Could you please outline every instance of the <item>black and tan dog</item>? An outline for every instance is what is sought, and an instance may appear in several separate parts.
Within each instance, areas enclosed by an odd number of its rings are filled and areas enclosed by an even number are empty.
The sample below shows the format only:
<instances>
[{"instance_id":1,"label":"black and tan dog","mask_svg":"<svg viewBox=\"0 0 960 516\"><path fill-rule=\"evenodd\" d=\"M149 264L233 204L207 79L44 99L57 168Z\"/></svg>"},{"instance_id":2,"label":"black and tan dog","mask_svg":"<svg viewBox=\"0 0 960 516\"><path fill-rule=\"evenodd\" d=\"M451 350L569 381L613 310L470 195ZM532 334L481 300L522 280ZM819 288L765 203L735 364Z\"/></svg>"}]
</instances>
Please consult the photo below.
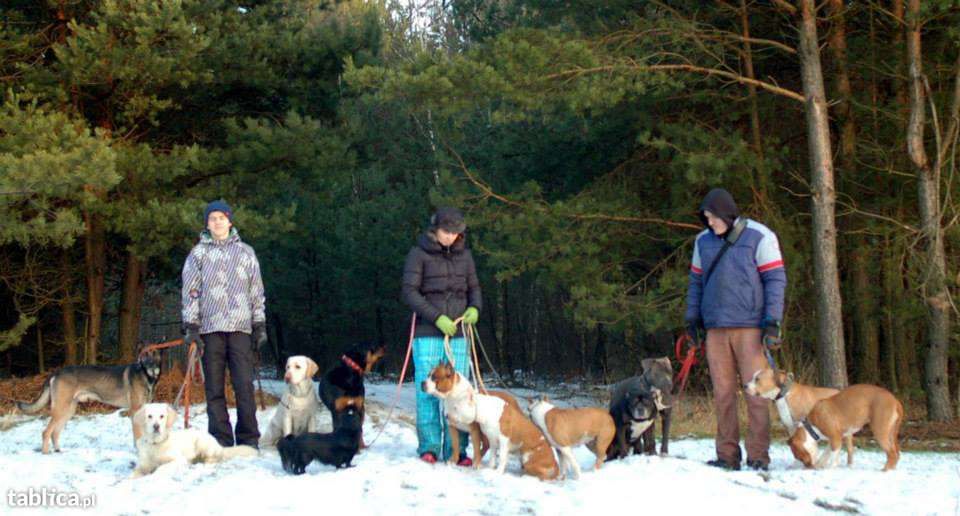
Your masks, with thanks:
<instances>
[{"instance_id":1,"label":"black and tan dog","mask_svg":"<svg viewBox=\"0 0 960 516\"><path fill-rule=\"evenodd\" d=\"M68 420L73 416L79 403L95 401L116 407L128 409L127 414L131 418L145 404L152 402L155 387L160 375L159 352L143 354L136 363L116 366L105 366L93 365L64 367L48 377L38 398L32 403L16 402L17 409L27 414L35 414L49 406L51 419L42 434L42 453L49 454L51 440L55 451L60 452L59 437ZM135 443L141 436L140 428L132 424Z\"/></svg>"},{"instance_id":2,"label":"black and tan dog","mask_svg":"<svg viewBox=\"0 0 960 516\"><path fill-rule=\"evenodd\" d=\"M340 415L340 426L332 432L323 434L310 432L296 436L288 434L276 444L281 458L283 469L290 473L298 475L303 474L307 466L314 460L337 468L352 467L351 461L358 451L360 444L362 406L349 402Z\"/></svg>"},{"instance_id":3,"label":"black and tan dog","mask_svg":"<svg viewBox=\"0 0 960 516\"><path fill-rule=\"evenodd\" d=\"M341 426L342 414L350 404L359 407L361 429L364 418L364 402L365 394L364 377L385 354L385 346L368 343L361 343L351 348L340 357L339 363L327 371L321 379L318 389L320 399L331 413L334 431ZM360 446L367 447L363 442L361 433Z\"/></svg>"}]
</instances>

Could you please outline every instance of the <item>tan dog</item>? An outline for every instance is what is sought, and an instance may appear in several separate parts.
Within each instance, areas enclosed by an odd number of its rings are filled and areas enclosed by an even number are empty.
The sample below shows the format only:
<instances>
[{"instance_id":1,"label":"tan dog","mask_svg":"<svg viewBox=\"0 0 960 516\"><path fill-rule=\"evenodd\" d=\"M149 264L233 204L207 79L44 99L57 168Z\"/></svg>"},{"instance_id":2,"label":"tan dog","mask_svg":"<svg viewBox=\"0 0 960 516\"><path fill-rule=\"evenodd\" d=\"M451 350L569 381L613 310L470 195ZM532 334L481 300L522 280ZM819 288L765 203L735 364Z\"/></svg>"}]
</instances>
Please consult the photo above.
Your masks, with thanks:
<instances>
[{"instance_id":1,"label":"tan dog","mask_svg":"<svg viewBox=\"0 0 960 516\"><path fill-rule=\"evenodd\" d=\"M596 455L595 470L599 470L606 459L607 451L617 431L613 419L607 410L592 407L571 409L558 409L543 395L540 399L531 401L530 412L533 421L544 434L551 445L555 448L560 459L560 478L564 477L568 468L572 468L575 479L579 479L581 472L580 467L572 452L573 447L585 444Z\"/></svg>"},{"instance_id":2,"label":"tan dog","mask_svg":"<svg viewBox=\"0 0 960 516\"><path fill-rule=\"evenodd\" d=\"M137 478L152 473L160 466L169 463L189 464L197 462L214 463L241 456L258 456L257 450L251 446L241 445L224 448L208 433L194 429L172 430L178 413L165 403L150 403L145 405L133 415L133 425L139 428L142 435L137 444L138 452L138 463L130 478Z\"/></svg>"},{"instance_id":3,"label":"tan dog","mask_svg":"<svg viewBox=\"0 0 960 516\"><path fill-rule=\"evenodd\" d=\"M873 385L858 384L848 387L832 397L819 401L812 409L800 428L794 433L789 442L795 457L809 467L820 469L834 467L838 460L842 439L850 438L868 423L879 446L886 452L887 458L883 471L895 469L900 453L898 439L899 429L903 419L903 406L889 390ZM818 457L817 441L824 438L829 440L831 451ZM848 463L852 463L852 448L848 448Z\"/></svg>"},{"instance_id":4,"label":"tan dog","mask_svg":"<svg viewBox=\"0 0 960 516\"><path fill-rule=\"evenodd\" d=\"M792 373L787 373L781 370L775 370L768 367L757 371L746 385L745 390L748 394L765 398L774 402L782 423L792 435L801 421L806 418L809 412L818 401L832 396L838 393L839 389L812 386L796 383Z\"/></svg>"},{"instance_id":5,"label":"tan dog","mask_svg":"<svg viewBox=\"0 0 960 516\"><path fill-rule=\"evenodd\" d=\"M318 365L311 359L304 355L292 356L287 359L284 378L287 388L275 410L268 427L259 440L259 446L275 446L279 439L288 435L299 435L306 432L313 432L317 430L316 416L319 410L319 402L312 378L318 371Z\"/></svg>"},{"instance_id":6,"label":"tan dog","mask_svg":"<svg viewBox=\"0 0 960 516\"><path fill-rule=\"evenodd\" d=\"M450 425L458 429L470 432L474 451L474 467L479 469L485 447L480 443L484 437L488 440L490 449L495 450L494 463L501 474L505 471L510 451L520 453L524 472L544 480L556 478L559 472L553 452L541 431L523 415L515 399L503 393L491 393L487 395L477 393L470 384L448 364L440 364L434 368L421 387L424 391L441 399ZM459 449L459 439L456 432L451 432L451 443L454 450ZM456 462L456 457L451 457L450 462Z\"/></svg>"}]
</instances>

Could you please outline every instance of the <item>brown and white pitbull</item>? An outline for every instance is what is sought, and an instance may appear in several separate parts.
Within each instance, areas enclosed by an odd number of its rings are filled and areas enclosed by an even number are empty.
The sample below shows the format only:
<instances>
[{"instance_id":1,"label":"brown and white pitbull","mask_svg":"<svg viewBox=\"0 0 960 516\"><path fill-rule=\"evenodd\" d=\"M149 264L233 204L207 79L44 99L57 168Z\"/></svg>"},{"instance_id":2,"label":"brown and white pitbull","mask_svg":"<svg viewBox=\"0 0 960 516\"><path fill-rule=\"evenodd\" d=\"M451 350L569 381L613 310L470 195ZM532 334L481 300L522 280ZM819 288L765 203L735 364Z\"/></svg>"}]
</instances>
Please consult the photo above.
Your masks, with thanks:
<instances>
[{"instance_id":1,"label":"brown and white pitbull","mask_svg":"<svg viewBox=\"0 0 960 516\"><path fill-rule=\"evenodd\" d=\"M575 479L579 479L581 472L580 467L572 452L573 447L585 444L596 456L594 469L599 470L606 458L608 448L612 442L616 433L616 428L612 417L607 410L591 407L565 409L557 408L544 396L530 403L530 413L534 423L542 430L550 444L555 448L560 459L560 478L565 476L567 469L572 469Z\"/></svg>"},{"instance_id":2,"label":"brown and white pitbull","mask_svg":"<svg viewBox=\"0 0 960 516\"><path fill-rule=\"evenodd\" d=\"M899 429L903 419L903 406L889 390L873 385L859 384L845 388L835 395L817 402L788 442L795 457L809 467L820 469L835 467L839 455L842 439L850 439L868 423L878 444L888 457L882 471L895 470L900 454L898 439ZM831 451L818 457L817 442L822 439L829 440ZM848 464L852 463L852 447L848 447Z\"/></svg>"}]
</instances>

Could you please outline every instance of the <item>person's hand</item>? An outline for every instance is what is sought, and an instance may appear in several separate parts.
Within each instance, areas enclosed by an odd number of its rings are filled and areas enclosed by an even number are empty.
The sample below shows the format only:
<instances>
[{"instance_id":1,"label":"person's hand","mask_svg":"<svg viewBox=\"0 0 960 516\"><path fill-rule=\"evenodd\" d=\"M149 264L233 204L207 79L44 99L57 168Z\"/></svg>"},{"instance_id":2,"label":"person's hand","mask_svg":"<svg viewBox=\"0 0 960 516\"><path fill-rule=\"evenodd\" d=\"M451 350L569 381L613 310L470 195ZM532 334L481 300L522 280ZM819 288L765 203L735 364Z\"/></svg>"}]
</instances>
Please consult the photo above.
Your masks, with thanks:
<instances>
[{"instance_id":1,"label":"person's hand","mask_svg":"<svg viewBox=\"0 0 960 516\"><path fill-rule=\"evenodd\" d=\"M183 341L189 350L189 345L195 342L197 347L197 356L201 355L203 351L203 343L199 333L200 326L196 324L185 324L183 327Z\"/></svg>"},{"instance_id":2,"label":"person's hand","mask_svg":"<svg viewBox=\"0 0 960 516\"><path fill-rule=\"evenodd\" d=\"M762 336L762 342L769 350L774 351L780 348L782 344L781 329L781 325L779 321L770 319L764 321L764 326Z\"/></svg>"},{"instance_id":3,"label":"person's hand","mask_svg":"<svg viewBox=\"0 0 960 516\"><path fill-rule=\"evenodd\" d=\"M254 322L252 326L252 340L254 347L254 351L258 350L259 348L267 342L267 334L265 324L264 322Z\"/></svg>"},{"instance_id":4,"label":"person's hand","mask_svg":"<svg viewBox=\"0 0 960 516\"><path fill-rule=\"evenodd\" d=\"M440 315L435 322L435 326L446 336L451 337L456 334L457 329L456 325L450 318L445 315Z\"/></svg>"},{"instance_id":5,"label":"person's hand","mask_svg":"<svg viewBox=\"0 0 960 516\"><path fill-rule=\"evenodd\" d=\"M705 336L705 332L701 318L687 321L686 331L694 346L699 347L704 344Z\"/></svg>"},{"instance_id":6,"label":"person's hand","mask_svg":"<svg viewBox=\"0 0 960 516\"><path fill-rule=\"evenodd\" d=\"M462 316L463 323L468 324L474 325L478 322L479 318L479 311L474 307L468 307L464 312Z\"/></svg>"}]
</instances>

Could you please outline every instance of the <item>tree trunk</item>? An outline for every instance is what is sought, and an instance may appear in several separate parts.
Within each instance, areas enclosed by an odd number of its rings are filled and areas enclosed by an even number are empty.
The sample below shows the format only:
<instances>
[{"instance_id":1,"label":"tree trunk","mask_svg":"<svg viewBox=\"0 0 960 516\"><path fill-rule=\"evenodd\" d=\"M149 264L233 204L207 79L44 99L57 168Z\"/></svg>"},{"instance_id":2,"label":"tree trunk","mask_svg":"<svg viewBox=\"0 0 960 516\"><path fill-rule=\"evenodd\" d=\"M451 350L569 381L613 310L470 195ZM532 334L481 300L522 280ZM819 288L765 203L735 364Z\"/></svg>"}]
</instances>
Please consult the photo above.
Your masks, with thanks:
<instances>
[{"instance_id":1,"label":"tree trunk","mask_svg":"<svg viewBox=\"0 0 960 516\"><path fill-rule=\"evenodd\" d=\"M834 175L831 148L829 124L818 43L814 0L801 0L800 55L801 61L810 162L813 205L814 282L816 286L817 306L817 346L820 369L821 385L840 388L847 386L847 378L836 243Z\"/></svg>"},{"instance_id":2,"label":"tree trunk","mask_svg":"<svg viewBox=\"0 0 960 516\"><path fill-rule=\"evenodd\" d=\"M768 191L767 170L765 165L756 87L753 83L749 83L747 87L750 106L751 145L758 159L755 169L755 194L761 206L766 206ZM743 64L746 77L750 79L755 79L755 75L752 58L752 47L750 41L750 29L748 11L746 0L740 0L741 31L744 38L743 49Z\"/></svg>"},{"instance_id":3,"label":"tree trunk","mask_svg":"<svg viewBox=\"0 0 960 516\"><path fill-rule=\"evenodd\" d=\"M37 350L38 358L38 368L39 374L45 373L45 359L43 339L42 331L41 326L39 323L39 316L38 321L36 327Z\"/></svg>"},{"instance_id":4,"label":"tree trunk","mask_svg":"<svg viewBox=\"0 0 960 516\"><path fill-rule=\"evenodd\" d=\"M70 259L67 251L63 251L62 258L61 267L65 285L63 298L61 302L61 310L65 348L65 365L74 365L78 364L78 337L76 327L76 310L73 297L73 285Z\"/></svg>"},{"instance_id":5,"label":"tree trunk","mask_svg":"<svg viewBox=\"0 0 960 516\"><path fill-rule=\"evenodd\" d=\"M878 383L879 338L874 303L875 294L872 290L868 269L860 264L870 263L869 243L865 237L858 235L850 238L848 242L850 259L851 295L853 303L852 324L854 330L852 335L855 345L852 356L854 361L857 381L863 383ZM857 200L865 198L858 191L858 179L855 175L856 165L856 125L852 108L852 92L851 79L848 67L844 0L828 0L832 25L829 40L829 46L835 69L834 89L838 100L834 108L835 117L840 127L840 146L838 174L846 192Z\"/></svg>"},{"instance_id":6,"label":"tree trunk","mask_svg":"<svg viewBox=\"0 0 960 516\"><path fill-rule=\"evenodd\" d=\"M941 224L940 197L939 182L940 178L939 159L936 166L932 166L927 156L924 140L926 97L922 65L920 7L920 0L909 0L907 7L907 56L910 84L910 114L906 137L908 153L918 176L919 199L922 234L926 244L926 268L922 291L927 310L927 350L924 379L927 398L928 419L935 421L946 421L952 418L951 403L947 378L947 351L950 333L950 300L946 285L946 261Z\"/></svg>"},{"instance_id":7,"label":"tree trunk","mask_svg":"<svg viewBox=\"0 0 960 516\"><path fill-rule=\"evenodd\" d=\"M896 261L893 257L897 256L892 251L893 245L890 238L886 238L883 243L883 253L881 257L881 267L883 290L883 299L884 361L885 382L893 392L900 392L902 378L898 374L898 368L901 364L898 354L898 338L902 333L901 314L894 309L900 296L901 289L897 286L902 284Z\"/></svg>"},{"instance_id":8,"label":"tree trunk","mask_svg":"<svg viewBox=\"0 0 960 516\"><path fill-rule=\"evenodd\" d=\"M142 304L145 286L145 278L148 264L128 250L120 311L119 330L119 343L121 360L125 363L133 362L136 349L139 343L139 336Z\"/></svg>"},{"instance_id":9,"label":"tree trunk","mask_svg":"<svg viewBox=\"0 0 960 516\"><path fill-rule=\"evenodd\" d=\"M85 241L85 259L88 313L84 362L88 364L96 364L101 332L103 309L105 275L106 271L106 247L105 232L103 224L98 215L88 211L84 214L86 234Z\"/></svg>"}]
</instances>

